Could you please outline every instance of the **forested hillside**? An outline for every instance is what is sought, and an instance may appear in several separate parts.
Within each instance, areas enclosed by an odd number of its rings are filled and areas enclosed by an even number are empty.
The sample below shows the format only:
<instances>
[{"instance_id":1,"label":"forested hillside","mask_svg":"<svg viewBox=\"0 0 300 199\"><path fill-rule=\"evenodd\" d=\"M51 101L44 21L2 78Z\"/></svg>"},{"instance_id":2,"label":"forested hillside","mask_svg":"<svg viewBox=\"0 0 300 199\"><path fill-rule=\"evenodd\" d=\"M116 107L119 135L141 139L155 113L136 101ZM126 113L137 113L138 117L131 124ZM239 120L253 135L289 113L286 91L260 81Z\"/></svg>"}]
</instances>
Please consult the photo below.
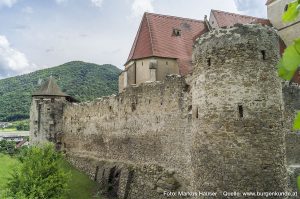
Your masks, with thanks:
<instances>
[{"instance_id":1,"label":"forested hillside","mask_svg":"<svg viewBox=\"0 0 300 199\"><path fill-rule=\"evenodd\" d=\"M52 75L56 79L58 84L65 93L72 96L78 100L83 101L92 100L99 97L114 94L112 93L117 93L118 87L118 74L120 73L120 69L112 65L100 65L76 61L72 61L56 67L41 70L23 75L0 80L0 121L10 121L28 118L32 92L38 88L41 81L44 81Z\"/></svg>"}]
</instances>

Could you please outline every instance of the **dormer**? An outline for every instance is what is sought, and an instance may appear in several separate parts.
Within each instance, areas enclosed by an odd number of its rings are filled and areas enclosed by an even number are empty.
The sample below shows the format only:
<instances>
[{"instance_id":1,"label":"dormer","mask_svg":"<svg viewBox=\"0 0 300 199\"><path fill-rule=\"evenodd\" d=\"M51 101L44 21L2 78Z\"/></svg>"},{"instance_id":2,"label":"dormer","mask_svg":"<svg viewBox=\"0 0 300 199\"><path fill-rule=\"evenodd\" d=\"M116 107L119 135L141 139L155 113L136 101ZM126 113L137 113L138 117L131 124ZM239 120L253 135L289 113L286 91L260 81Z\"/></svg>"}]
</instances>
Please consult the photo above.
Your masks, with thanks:
<instances>
[{"instance_id":1,"label":"dormer","mask_svg":"<svg viewBox=\"0 0 300 199\"><path fill-rule=\"evenodd\" d=\"M172 36L176 36L177 37L181 36L181 29L175 28L173 28Z\"/></svg>"}]
</instances>

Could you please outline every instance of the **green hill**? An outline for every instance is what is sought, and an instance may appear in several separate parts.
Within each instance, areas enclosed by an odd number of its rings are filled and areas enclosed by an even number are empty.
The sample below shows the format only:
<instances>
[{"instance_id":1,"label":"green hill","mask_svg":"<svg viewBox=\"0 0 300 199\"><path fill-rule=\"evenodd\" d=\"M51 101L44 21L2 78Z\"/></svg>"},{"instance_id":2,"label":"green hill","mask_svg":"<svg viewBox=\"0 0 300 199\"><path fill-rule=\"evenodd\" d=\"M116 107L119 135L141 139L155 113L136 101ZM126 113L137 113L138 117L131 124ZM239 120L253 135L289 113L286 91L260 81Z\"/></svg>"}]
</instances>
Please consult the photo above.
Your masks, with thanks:
<instances>
[{"instance_id":1,"label":"green hill","mask_svg":"<svg viewBox=\"0 0 300 199\"><path fill-rule=\"evenodd\" d=\"M24 119L28 118L32 92L38 88L38 81L45 80L52 75L56 80L62 91L72 96L80 101L85 101L92 100L99 97L113 94L118 92L118 76L121 70L112 65L100 65L76 61L72 61L56 67L41 70L23 75L0 80L0 121L10 121Z\"/></svg>"}]
</instances>

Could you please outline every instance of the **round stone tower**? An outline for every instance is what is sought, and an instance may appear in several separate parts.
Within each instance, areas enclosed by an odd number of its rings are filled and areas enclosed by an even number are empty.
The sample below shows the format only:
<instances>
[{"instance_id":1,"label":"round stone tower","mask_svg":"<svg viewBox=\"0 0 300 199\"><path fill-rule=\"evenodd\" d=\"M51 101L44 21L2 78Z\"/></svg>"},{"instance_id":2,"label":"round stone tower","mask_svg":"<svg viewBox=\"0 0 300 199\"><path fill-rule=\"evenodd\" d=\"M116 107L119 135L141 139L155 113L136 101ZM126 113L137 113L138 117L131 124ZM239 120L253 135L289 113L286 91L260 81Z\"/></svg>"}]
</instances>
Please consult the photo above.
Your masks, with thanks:
<instances>
[{"instance_id":1,"label":"round stone tower","mask_svg":"<svg viewBox=\"0 0 300 199\"><path fill-rule=\"evenodd\" d=\"M41 85L40 89L35 92L32 96L32 101L30 113L30 144L36 144L50 141L55 143L58 149L61 143L60 139L62 134L63 111L65 104L72 100L70 96L62 92L56 83L52 75L48 80Z\"/></svg>"},{"instance_id":2,"label":"round stone tower","mask_svg":"<svg viewBox=\"0 0 300 199\"><path fill-rule=\"evenodd\" d=\"M286 186L285 148L284 139L285 128L283 122L283 105L281 85L275 69L279 59L279 40L275 31L271 28L258 25L237 25L231 28L215 30L198 38L194 47L193 57L194 65L192 92L193 122L192 130L194 137L192 152L192 161L194 177L194 189L201 191L219 191L222 197L222 192L267 191L284 191Z\"/></svg>"}]
</instances>

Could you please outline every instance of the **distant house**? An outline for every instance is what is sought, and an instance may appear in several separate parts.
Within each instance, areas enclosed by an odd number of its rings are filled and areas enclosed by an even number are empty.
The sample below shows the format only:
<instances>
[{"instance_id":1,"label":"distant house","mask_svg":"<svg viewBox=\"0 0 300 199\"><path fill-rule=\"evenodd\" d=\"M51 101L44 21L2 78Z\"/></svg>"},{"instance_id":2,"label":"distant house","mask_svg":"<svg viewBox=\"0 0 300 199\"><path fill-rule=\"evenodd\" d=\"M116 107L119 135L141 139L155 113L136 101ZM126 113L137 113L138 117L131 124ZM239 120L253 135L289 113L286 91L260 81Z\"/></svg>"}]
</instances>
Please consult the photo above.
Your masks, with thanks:
<instances>
[{"instance_id":1,"label":"distant house","mask_svg":"<svg viewBox=\"0 0 300 199\"><path fill-rule=\"evenodd\" d=\"M25 131L19 131L21 132L9 133L1 133L0 136L0 141L3 140L16 142L16 144L19 144L20 142L27 141L29 136L29 132Z\"/></svg>"},{"instance_id":2,"label":"distant house","mask_svg":"<svg viewBox=\"0 0 300 199\"><path fill-rule=\"evenodd\" d=\"M283 23L282 18L283 12L287 9L288 3L289 3L295 0L267 0L267 3L266 3L268 11L268 18L271 22L274 27L278 30L278 33L286 45L290 45L293 41L295 39L300 36L300 18L297 20L293 22L287 23Z\"/></svg>"},{"instance_id":3,"label":"distant house","mask_svg":"<svg viewBox=\"0 0 300 199\"><path fill-rule=\"evenodd\" d=\"M0 141L3 140L9 141L13 141L17 143L22 141L26 139L26 138L25 136L11 135L0 135Z\"/></svg>"},{"instance_id":4,"label":"distant house","mask_svg":"<svg viewBox=\"0 0 300 199\"><path fill-rule=\"evenodd\" d=\"M127 60L125 64L125 70L119 75L119 92L122 92L127 87L131 85L138 85L145 82L158 81L164 80L166 75L173 74L178 74L182 76L185 76L192 72L192 52L195 39L201 35L215 28L219 28L223 27L232 26L238 23L242 24L257 23L266 25L270 25L270 20L259 18L214 10L211 10L209 21L205 16L204 20L199 20L149 13L145 13L143 17L135 39Z\"/></svg>"},{"instance_id":5,"label":"distant house","mask_svg":"<svg viewBox=\"0 0 300 199\"><path fill-rule=\"evenodd\" d=\"M7 128L11 126L12 124L13 123L5 122L0 122L0 128Z\"/></svg>"}]
</instances>

